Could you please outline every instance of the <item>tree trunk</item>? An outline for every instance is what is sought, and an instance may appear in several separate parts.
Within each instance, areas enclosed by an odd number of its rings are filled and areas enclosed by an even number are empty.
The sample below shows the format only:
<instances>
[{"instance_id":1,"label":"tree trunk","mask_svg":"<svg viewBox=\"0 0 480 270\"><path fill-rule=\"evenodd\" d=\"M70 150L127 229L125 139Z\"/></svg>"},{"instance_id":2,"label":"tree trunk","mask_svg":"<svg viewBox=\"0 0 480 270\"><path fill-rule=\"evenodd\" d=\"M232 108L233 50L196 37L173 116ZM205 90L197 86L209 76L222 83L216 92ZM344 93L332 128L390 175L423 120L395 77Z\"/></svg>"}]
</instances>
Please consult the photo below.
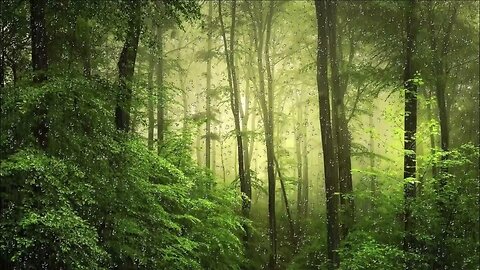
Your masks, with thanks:
<instances>
[{"instance_id":1,"label":"tree trunk","mask_svg":"<svg viewBox=\"0 0 480 270\"><path fill-rule=\"evenodd\" d=\"M308 110L304 110L305 115L304 119L303 136L302 145L303 143L302 157L303 161L302 179L303 192L302 207L303 212L301 214L304 219L308 218L309 208L309 173L308 152L309 154L308 147Z\"/></svg>"},{"instance_id":2,"label":"tree trunk","mask_svg":"<svg viewBox=\"0 0 480 270\"><path fill-rule=\"evenodd\" d=\"M274 2L270 0L269 12L266 17L267 21L264 24L263 7L262 2L254 2L251 7L252 25L254 36L254 42L257 55L257 64L259 79L259 91L258 98L262 113L264 125L265 143L267 154L267 167L268 189L268 213L269 227L270 249L268 269L276 269L277 265L277 237L276 224L275 201L276 182L275 179L275 163L273 131L273 89L271 69L270 63L266 59L268 94L265 90L265 69L262 57L269 58L269 44L271 33L271 29L273 14Z\"/></svg>"},{"instance_id":3,"label":"tree trunk","mask_svg":"<svg viewBox=\"0 0 480 270\"><path fill-rule=\"evenodd\" d=\"M134 73L136 59L141 27L140 3L138 1L130 0L130 5L128 27L125 42L119 58L118 65L120 86L117 98L117 103L115 112L116 128L121 131L125 132L129 132L130 126L130 116L132 96L132 91L131 84Z\"/></svg>"},{"instance_id":4,"label":"tree trunk","mask_svg":"<svg viewBox=\"0 0 480 270\"><path fill-rule=\"evenodd\" d=\"M47 38L45 18L46 0L30 0L31 31L32 65L33 71L34 73L33 82L37 84L44 82L47 78L46 72L48 68L47 45ZM46 148L48 143L48 133L49 129L47 115L48 114L47 107L44 103L48 102L48 97L44 97L44 101L40 101L39 107L35 110L35 114L39 119L33 130L36 139L41 148Z\"/></svg>"},{"instance_id":5,"label":"tree trunk","mask_svg":"<svg viewBox=\"0 0 480 270\"><path fill-rule=\"evenodd\" d=\"M372 112L369 116L370 137L369 142L369 152L370 150L369 162L371 172L375 171L375 150L374 131L373 133L374 127L373 109L372 108ZM377 193L376 188L377 190L376 176L372 174L370 177L370 196L371 198L370 209L373 210L375 206L375 200Z\"/></svg>"},{"instance_id":6,"label":"tree trunk","mask_svg":"<svg viewBox=\"0 0 480 270\"><path fill-rule=\"evenodd\" d=\"M297 171L297 208L298 222L300 221L300 217L303 212L303 186L302 180L303 182L302 175L302 147L301 149L303 137L301 132L303 121L302 116L303 112L300 104L298 96L297 97L297 125L295 129L295 148Z\"/></svg>"},{"instance_id":7,"label":"tree trunk","mask_svg":"<svg viewBox=\"0 0 480 270\"><path fill-rule=\"evenodd\" d=\"M211 121L212 117L211 106L211 69L212 67L211 62L212 40L212 21L213 3L211 0L208 5L208 14L207 21L208 27L207 38L207 54L208 56L207 61L206 84L206 125L205 148L205 153L206 167L211 170Z\"/></svg>"},{"instance_id":8,"label":"tree trunk","mask_svg":"<svg viewBox=\"0 0 480 270\"><path fill-rule=\"evenodd\" d=\"M153 57L153 55L150 55L148 71L148 99L147 103L148 125L148 148L153 151L154 141L154 128L155 124L154 111L154 98L153 91L154 87L153 80L153 76L155 69L155 63Z\"/></svg>"},{"instance_id":9,"label":"tree trunk","mask_svg":"<svg viewBox=\"0 0 480 270\"><path fill-rule=\"evenodd\" d=\"M234 45L235 43L235 35L236 20L235 16L236 12L236 1L234 0L231 3L232 20L230 28L230 47L227 43L225 27L223 20L222 8L221 1L219 0L219 17L221 25L223 42L224 44L225 54L227 65L230 94L230 102L232 113L234 117L234 122L237 146L238 170L240 182L240 187L242 195L242 212L245 217L249 217L251 202L251 190L245 176L244 153L245 155L243 144L242 134L240 120L240 102L238 86L238 82L236 74ZM245 241L246 243L249 237L249 233L247 229Z\"/></svg>"},{"instance_id":10,"label":"tree trunk","mask_svg":"<svg viewBox=\"0 0 480 270\"><path fill-rule=\"evenodd\" d=\"M339 198L338 194L339 190L338 181L338 161L335 155L333 145L334 145L330 112L329 90L328 83L328 53L327 30L327 17L328 9L326 1L315 1L316 13L318 29L317 71L317 81L319 100L319 109L322 144L324 162L326 198L327 212L327 254L330 269L335 269L339 267L339 260L338 251L340 239L338 214L339 212Z\"/></svg>"},{"instance_id":11,"label":"tree trunk","mask_svg":"<svg viewBox=\"0 0 480 270\"><path fill-rule=\"evenodd\" d=\"M352 185L349 138L348 128L345 115L344 104L344 94L340 86L339 61L337 57L336 16L336 1L328 1L328 21L329 31L328 40L331 72L332 92L332 119L337 149L336 154L338 158L339 180L341 197L340 198L341 205L343 210L341 223L342 237L345 238L354 222L354 205L352 195Z\"/></svg>"},{"instance_id":12,"label":"tree trunk","mask_svg":"<svg viewBox=\"0 0 480 270\"><path fill-rule=\"evenodd\" d=\"M406 10L406 31L405 54L405 61L403 81L405 89L404 143L404 197L405 201L404 210L404 224L405 228L404 245L404 252L415 252L414 221L412 214L411 206L416 196L416 144L417 114L417 87L413 81L415 74L415 69L413 61L413 54L415 50L416 28L416 21L415 17L416 7L416 0L410 0L407 5ZM406 269L414 269L410 260L406 262Z\"/></svg>"},{"instance_id":13,"label":"tree trunk","mask_svg":"<svg viewBox=\"0 0 480 270\"><path fill-rule=\"evenodd\" d=\"M295 235L295 229L293 219L291 214L290 205L288 201L288 199L284 182L284 180L281 173L280 167L278 161L275 156L274 160L276 168L279 178L281 186L282 194L283 197L286 210L287 217L289 225L289 230L290 236L289 234L290 240L292 241L295 251L296 249L296 245L297 243Z\"/></svg>"},{"instance_id":14,"label":"tree trunk","mask_svg":"<svg viewBox=\"0 0 480 270\"><path fill-rule=\"evenodd\" d=\"M157 152L159 155L164 142L165 124L165 104L166 102L165 97L166 95L164 87L164 49L163 38L164 30L163 21L160 21L157 26L157 33L158 55L156 84L157 86Z\"/></svg>"},{"instance_id":15,"label":"tree trunk","mask_svg":"<svg viewBox=\"0 0 480 270\"><path fill-rule=\"evenodd\" d=\"M270 269L277 269L277 243L275 207L275 198L276 186L274 162L275 157L274 150L274 133L273 102L274 102L273 85L272 68L270 64L269 45L271 32L273 13L274 1L270 0L270 6L267 18L265 45L265 60L267 72L267 84L268 88L267 99L267 119L265 127L265 131L267 154L267 165L269 200L268 198L269 212L269 221L271 233L270 236L272 248L272 254L270 260Z\"/></svg>"}]
</instances>

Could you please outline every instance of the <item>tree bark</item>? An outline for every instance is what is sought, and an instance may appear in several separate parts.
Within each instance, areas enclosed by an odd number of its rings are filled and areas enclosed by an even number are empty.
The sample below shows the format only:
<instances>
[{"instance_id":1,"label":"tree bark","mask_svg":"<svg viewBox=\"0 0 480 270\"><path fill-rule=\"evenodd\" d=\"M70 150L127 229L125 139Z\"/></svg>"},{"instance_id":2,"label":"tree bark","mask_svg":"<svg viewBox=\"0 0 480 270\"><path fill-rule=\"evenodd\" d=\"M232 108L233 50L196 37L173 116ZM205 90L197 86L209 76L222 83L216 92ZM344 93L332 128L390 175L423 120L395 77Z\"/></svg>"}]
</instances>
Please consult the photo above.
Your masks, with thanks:
<instances>
[{"instance_id":1,"label":"tree bark","mask_svg":"<svg viewBox=\"0 0 480 270\"><path fill-rule=\"evenodd\" d=\"M297 242L296 240L295 233L295 229L293 219L291 214L290 205L288 201L288 197L287 195L283 177L282 176L279 164L277 159L275 156L274 160L276 168L279 178L281 186L282 194L284 201L287 217L289 225L289 236L291 241L292 241L294 248L295 251L296 249Z\"/></svg>"},{"instance_id":2,"label":"tree bark","mask_svg":"<svg viewBox=\"0 0 480 270\"><path fill-rule=\"evenodd\" d=\"M302 160L302 144L303 136L301 131L303 122L302 116L303 112L299 101L298 94L297 96L297 125L295 129L295 148L297 171L297 209L298 221L300 221L300 218L303 212L303 187L302 171L303 167Z\"/></svg>"},{"instance_id":3,"label":"tree bark","mask_svg":"<svg viewBox=\"0 0 480 270\"><path fill-rule=\"evenodd\" d=\"M270 62L269 47L273 14L274 1L270 0L270 6L267 18L265 44L265 61L267 72L267 86L268 90L267 97L267 108L266 113L267 119L265 127L265 131L267 155L268 192L269 196L268 202L269 210L270 238L272 247L272 254L270 258L269 265L269 269L277 269L277 239L276 224L275 201L276 184L274 162L275 157L274 150L274 129L273 106L274 99L273 90L273 80Z\"/></svg>"},{"instance_id":4,"label":"tree bark","mask_svg":"<svg viewBox=\"0 0 480 270\"><path fill-rule=\"evenodd\" d=\"M148 148L153 151L154 141L154 128L155 124L154 111L154 98L153 91L154 87L153 80L153 75L155 71L155 63L153 57L153 55L150 55L148 71L148 99L147 103L148 125Z\"/></svg>"},{"instance_id":5,"label":"tree bark","mask_svg":"<svg viewBox=\"0 0 480 270\"><path fill-rule=\"evenodd\" d=\"M372 173L375 169L375 146L374 135L373 128L374 130L374 125L373 110L369 117L370 137L369 141L370 155L369 157L370 169ZM371 198L370 209L373 210L375 206L375 200L377 191L377 183L376 176L372 174L370 177L370 196Z\"/></svg>"},{"instance_id":6,"label":"tree bark","mask_svg":"<svg viewBox=\"0 0 480 270\"><path fill-rule=\"evenodd\" d=\"M415 252L414 221L412 214L411 206L416 196L416 141L417 117L417 87L413 80L415 75L415 69L413 60L415 48L416 30L416 0L409 0L405 12L406 23L405 62L403 80L405 91L404 141L404 197L405 201L404 210L404 227L405 231L404 242L404 252ZM413 265L409 259L406 263L406 269L413 269Z\"/></svg>"},{"instance_id":7,"label":"tree bark","mask_svg":"<svg viewBox=\"0 0 480 270\"><path fill-rule=\"evenodd\" d=\"M308 135L307 131L308 121L308 112L309 111L305 110L305 123L303 129L303 138L302 142L303 146L302 155L303 162L302 175L303 196L302 201L302 211L301 215L305 220L308 216L309 210L309 164L308 155L309 151L308 150Z\"/></svg>"},{"instance_id":8,"label":"tree bark","mask_svg":"<svg viewBox=\"0 0 480 270\"><path fill-rule=\"evenodd\" d=\"M230 28L230 43L228 47L226 36L225 26L223 20L222 8L221 1L219 0L219 16L221 27L227 65L230 96L230 102L232 113L234 117L234 122L237 146L238 170L240 182L240 187L242 195L242 212L245 217L249 217L251 202L251 190L245 176L244 151L242 134L240 120L240 102L237 76L236 76L234 43L235 45L235 35L236 20L235 16L236 12L236 0L231 1L232 20ZM249 236L248 229L245 240L247 243Z\"/></svg>"},{"instance_id":9,"label":"tree bark","mask_svg":"<svg viewBox=\"0 0 480 270\"><path fill-rule=\"evenodd\" d=\"M211 106L211 69L212 67L211 62L212 40L212 21L213 3L211 0L208 5L208 13L207 22L208 26L207 39L207 61L206 84L206 126L205 149L205 153L206 167L211 170L211 121L212 117Z\"/></svg>"},{"instance_id":10,"label":"tree bark","mask_svg":"<svg viewBox=\"0 0 480 270\"><path fill-rule=\"evenodd\" d=\"M342 218L341 222L342 238L346 237L354 222L354 204L352 196L352 181L351 172L350 149L350 141L348 127L346 120L344 106L344 94L340 85L339 62L340 61L337 57L336 16L336 0L327 1L328 9L327 17L329 29L328 38L331 73L332 91L332 120L337 149L336 154L338 159L339 181L340 192L341 194L340 201L342 208Z\"/></svg>"},{"instance_id":11,"label":"tree bark","mask_svg":"<svg viewBox=\"0 0 480 270\"><path fill-rule=\"evenodd\" d=\"M157 25L157 35L158 53L157 72L156 76L157 94L157 153L160 154L164 141L164 134L166 129L165 122L165 104L166 102L165 97L166 95L164 87L164 42L163 38L164 32L164 28L163 21L159 21Z\"/></svg>"},{"instance_id":12,"label":"tree bark","mask_svg":"<svg viewBox=\"0 0 480 270\"><path fill-rule=\"evenodd\" d=\"M338 213L339 213L339 204L338 167L338 160L335 156L333 144L334 145L330 113L329 89L328 80L328 50L327 27L327 16L328 10L327 1L315 1L317 23L318 27L318 36L317 40L318 44L317 55L317 79L321 133L324 164L327 213L327 255L330 269L335 269L339 267L339 259L338 250L340 241Z\"/></svg>"},{"instance_id":13,"label":"tree bark","mask_svg":"<svg viewBox=\"0 0 480 270\"><path fill-rule=\"evenodd\" d=\"M136 59L141 27L140 3L138 1L130 0L130 5L128 26L125 43L121 52L119 60L117 64L119 72L119 79L120 83L119 92L117 96L117 103L115 111L116 128L121 131L125 132L129 132L130 128L130 118L131 110L132 92L131 83L133 78Z\"/></svg>"},{"instance_id":14,"label":"tree bark","mask_svg":"<svg viewBox=\"0 0 480 270\"><path fill-rule=\"evenodd\" d=\"M268 189L268 213L269 227L270 249L268 269L277 269L277 235L276 224L275 201L275 193L276 189L274 153L273 124L273 84L270 63L266 60L268 94L265 90L265 69L263 61L264 57L269 59L269 46L274 7L274 2L270 1L269 9L265 22L263 14L263 2L256 2L251 6L252 24L254 36L254 42L257 55L257 64L259 80L259 93L258 98L263 118L264 126L265 143L267 154L267 167Z\"/></svg>"}]
</instances>

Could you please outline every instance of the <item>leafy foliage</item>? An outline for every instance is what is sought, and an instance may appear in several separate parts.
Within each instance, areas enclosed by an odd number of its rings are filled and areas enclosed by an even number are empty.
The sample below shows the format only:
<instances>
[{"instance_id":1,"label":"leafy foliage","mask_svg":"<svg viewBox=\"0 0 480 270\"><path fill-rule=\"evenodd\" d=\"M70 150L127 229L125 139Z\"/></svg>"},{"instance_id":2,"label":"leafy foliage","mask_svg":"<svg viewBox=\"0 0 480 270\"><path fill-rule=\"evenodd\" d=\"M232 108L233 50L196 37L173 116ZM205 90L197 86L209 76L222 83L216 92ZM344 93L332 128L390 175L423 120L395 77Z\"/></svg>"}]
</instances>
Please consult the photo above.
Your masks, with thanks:
<instances>
[{"instance_id":1,"label":"leafy foliage","mask_svg":"<svg viewBox=\"0 0 480 270\"><path fill-rule=\"evenodd\" d=\"M2 259L20 267L88 269L135 266L141 269L161 269L174 265L176 269L237 269L243 260L243 246L239 238L242 233L242 221L234 210L238 208L239 195L230 190L216 188L212 176L194 165L185 146L187 142L174 135L165 148L181 150L163 157L149 151L140 138L119 133L113 128L111 112L114 105L109 90L115 87L106 81L85 79L65 76L52 78L40 87L25 85L8 88L2 94L2 158L0 167L2 210L1 228L4 233L0 239ZM36 107L39 103L48 104L49 142L47 149L38 149L31 131L38 119L34 117Z\"/></svg>"}]
</instances>

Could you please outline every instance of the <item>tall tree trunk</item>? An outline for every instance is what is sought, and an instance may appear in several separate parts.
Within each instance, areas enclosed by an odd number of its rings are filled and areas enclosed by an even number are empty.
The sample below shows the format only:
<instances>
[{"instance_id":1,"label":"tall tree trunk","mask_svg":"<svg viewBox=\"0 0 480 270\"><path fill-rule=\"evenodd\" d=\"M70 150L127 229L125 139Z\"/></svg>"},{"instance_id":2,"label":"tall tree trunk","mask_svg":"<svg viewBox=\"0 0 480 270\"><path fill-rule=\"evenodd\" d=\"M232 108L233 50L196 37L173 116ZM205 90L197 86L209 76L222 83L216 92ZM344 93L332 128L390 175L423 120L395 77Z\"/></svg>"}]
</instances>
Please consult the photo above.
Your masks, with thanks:
<instances>
[{"instance_id":1,"label":"tall tree trunk","mask_svg":"<svg viewBox=\"0 0 480 270\"><path fill-rule=\"evenodd\" d=\"M302 208L303 212L301 214L304 219L308 218L309 208L309 169L308 152L309 154L308 145L308 124L309 126L308 117L308 111L306 108L304 111L305 115L304 116L304 125L302 131L303 140L302 141L303 146L302 155L302 161L303 165L302 172L302 181L303 191Z\"/></svg>"},{"instance_id":2,"label":"tall tree trunk","mask_svg":"<svg viewBox=\"0 0 480 270\"><path fill-rule=\"evenodd\" d=\"M247 193L250 194L252 193L251 186L251 161L250 157L253 150L251 147L249 150L250 140L250 136L248 133L248 126L250 110L250 81L247 77L245 91L245 102L244 106L245 110L240 110L241 118L242 131L243 135L242 137L243 141L244 156L245 162L244 160L245 172L245 179L247 183L247 189L248 187ZM250 144L253 146L253 143ZM242 104L239 106L243 106Z\"/></svg>"},{"instance_id":3,"label":"tall tree trunk","mask_svg":"<svg viewBox=\"0 0 480 270\"><path fill-rule=\"evenodd\" d=\"M270 259L270 269L277 269L277 250L276 243L277 242L276 229L275 200L276 184L274 162L275 157L274 150L274 130L273 105L274 101L273 86L272 68L270 64L270 57L269 52L271 31L273 14L274 1L270 0L270 6L267 18L265 46L265 60L267 72L267 84L268 88L267 99L267 119L265 127L266 144L267 152L267 164L268 168L267 171L269 182L268 186L269 196L268 202L269 208L269 222L271 231L272 255Z\"/></svg>"},{"instance_id":4,"label":"tall tree trunk","mask_svg":"<svg viewBox=\"0 0 480 270\"><path fill-rule=\"evenodd\" d=\"M278 174L281 186L282 194L282 198L283 196L287 217L287 218L289 225L289 236L292 243L294 247L294 250L296 250L297 240L296 242L295 229L293 219L291 214L290 205L288 201L288 197L286 192L286 188L284 183L284 179L281 173L280 167L277 159L275 156L274 160L276 168L276 170Z\"/></svg>"},{"instance_id":5,"label":"tall tree trunk","mask_svg":"<svg viewBox=\"0 0 480 270\"><path fill-rule=\"evenodd\" d=\"M269 44L270 40L274 6L274 2L270 1L269 11L264 22L263 9L263 2L256 2L249 7L254 10L250 10L252 17L252 25L254 36L254 42L257 55L257 64L259 79L259 93L258 98L262 113L264 125L265 143L267 154L267 167L268 189L268 213L269 227L270 249L268 269L277 269L277 235L276 224L275 201L275 194L276 188L275 173L273 127L273 89L271 69L270 63L266 59L268 94L265 90L265 69L263 61L264 57L269 59Z\"/></svg>"},{"instance_id":6,"label":"tall tree trunk","mask_svg":"<svg viewBox=\"0 0 480 270\"><path fill-rule=\"evenodd\" d=\"M226 181L226 169L225 165L224 148L224 143L223 138L220 138L220 153L221 163L222 169L223 179L224 185Z\"/></svg>"},{"instance_id":7,"label":"tall tree trunk","mask_svg":"<svg viewBox=\"0 0 480 270\"><path fill-rule=\"evenodd\" d=\"M211 167L211 121L212 117L211 106L211 72L212 64L211 66L212 36L212 21L213 3L211 0L208 5L208 13L207 22L208 26L207 39L207 54L208 56L207 61L206 84L206 125L205 148L205 154L206 166L209 170Z\"/></svg>"},{"instance_id":8,"label":"tall tree trunk","mask_svg":"<svg viewBox=\"0 0 480 270\"><path fill-rule=\"evenodd\" d=\"M197 126L196 139L196 143L195 147L197 163L198 166L202 166L202 154L203 154L201 150L201 129L200 125Z\"/></svg>"},{"instance_id":9,"label":"tall tree trunk","mask_svg":"<svg viewBox=\"0 0 480 270\"><path fill-rule=\"evenodd\" d=\"M338 159L339 178L340 190L341 195L340 200L342 208L342 217L341 221L342 237L345 238L353 225L354 219L354 211L352 193L352 186L351 169L349 147L349 134L345 116L344 105L342 89L340 85L339 60L337 57L336 16L336 0L327 1L328 9L327 17L329 29L328 40L331 72L332 92L332 120L337 148L336 154Z\"/></svg>"},{"instance_id":10,"label":"tall tree trunk","mask_svg":"<svg viewBox=\"0 0 480 270\"><path fill-rule=\"evenodd\" d=\"M148 99L147 103L148 125L148 148L153 151L154 141L154 128L155 124L154 111L154 96L153 91L154 87L153 80L153 75L155 71L155 64L154 60L153 55L150 55L148 71Z\"/></svg>"},{"instance_id":11,"label":"tall tree trunk","mask_svg":"<svg viewBox=\"0 0 480 270\"><path fill-rule=\"evenodd\" d=\"M235 40L236 14L236 1L234 0L231 3L232 20L230 28L230 43L228 47L226 36L225 26L223 20L222 8L221 1L219 0L219 17L221 25L223 42L224 44L225 54L227 65L231 108L234 119L235 130L237 146L238 170L240 182L240 187L242 194L242 212L245 217L249 217L251 202L251 189L248 182L246 181L244 160L244 151L240 119L240 101L237 76L236 74L235 59ZM249 235L248 229L247 231L245 240L248 241Z\"/></svg>"},{"instance_id":12,"label":"tall tree trunk","mask_svg":"<svg viewBox=\"0 0 480 270\"><path fill-rule=\"evenodd\" d=\"M140 3L138 1L130 0L130 10L128 10L129 16L128 27L125 42L119 58L118 64L120 87L117 99L117 103L115 112L116 128L121 131L125 132L129 132L130 126L130 119L132 95L132 89L130 84L133 78L136 59L141 27Z\"/></svg>"},{"instance_id":13,"label":"tall tree trunk","mask_svg":"<svg viewBox=\"0 0 480 270\"><path fill-rule=\"evenodd\" d=\"M47 78L46 72L48 68L47 45L47 38L45 18L46 0L30 0L30 9L31 37L32 59L32 66L34 74L33 82L37 84L44 82ZM48 144L48 133L49 129L47 115L47 104L39 104L39 108L34 112L39 119L33 130L37 142L42 148L46 148ZM48 102L48 97L46 97L40 103Z\"/></svg>"},{"instance_id":14,"label":"tall tree trunk","mask_svg":"<svg viewBox=\"0 0 480 270\"><path fill-rule=\"evenodd\" d=\"M372 112L369 116L370 137L369 140L369 152L370 150L369 162L371 172L375 171L375 150L374 131L373 133L374 127L374 120L373 116L374 112L373 111L375 109L372 109ZM376 189L377 189L376 177L373 173L370 177L370 195L371 199L370 208L372 211L375 205L375 200L377 193Z\"/></svg>"},{"instance_id":15,"label":"tall tree trunk","mask_svg":"<svg viewBox=\"0 0 480 270\"><path fill-rule=\"evenodd\" d=\"M339 196L337 195L339 191L338 176L338 160L335 156L333 144L334 145L330 112L329 90L328 81L328 51L327 28L327 19L328 7L326 1L315 1L316 13L318 29L317 71L317 81L319 101L319 109L322 144L324 162L326 198L327 212L327 254L330 269L335 269L339 267L339 259L338 252L340 239L338 213L339 215Z\"/></svg>"},{"instance_id":16,"label":"tall tree trunk","mask_svg":"<svg viewBox=\"0 0 480 270\"><path fill-rule=\"evenodd\" d=\"M303 138L302 133L302 127L303 121L302 116L303 112L299 101L298 94L297 97L297 125L294 132L295 136L295 152L296 156L297 174L297 207L298 221L300 221L300 217L303 212L303 186L302 180L303 182L302 175L302 142Z\"/></svg>"},{"instance_id":17,"label":"tall tree trunk","mask_svg":"<svg viewBox=\"0 0 480 270\"><path fill-rule=\"evenodd\" d=\"M157 35L158 53L157 72L156 76L157 94L157 153L160 154L164 141L164 134L166 129L165 122L165 106L166 102L165 97L166 95L164 87L164 42L163 38L164 32L164 28L163 21L160 21L157 26Z\"/></svg>"},{"instance_id":18,"label":"tall tree trunk","mask_svg":"<svg viewBox=\"0 0 480 270\"><path fill-rule=\"evenodd\" d=\"M404 224L405 228L404 247L404 252L414 252L415 248L414 225L414 220L411 209L413 201L416 196L416 141L417 117L417 87L413 81L415 74L415 69L413 61L413 54L415 50L415 43L417 27L416 26L416 0L409 0L405 10L406 24L405 63L403 81L405 89L404 143L404 197L405 201L404 210ZM413 269L413 265L409 259L406 263L406 269Z\"/></svg>"}]
</instances>

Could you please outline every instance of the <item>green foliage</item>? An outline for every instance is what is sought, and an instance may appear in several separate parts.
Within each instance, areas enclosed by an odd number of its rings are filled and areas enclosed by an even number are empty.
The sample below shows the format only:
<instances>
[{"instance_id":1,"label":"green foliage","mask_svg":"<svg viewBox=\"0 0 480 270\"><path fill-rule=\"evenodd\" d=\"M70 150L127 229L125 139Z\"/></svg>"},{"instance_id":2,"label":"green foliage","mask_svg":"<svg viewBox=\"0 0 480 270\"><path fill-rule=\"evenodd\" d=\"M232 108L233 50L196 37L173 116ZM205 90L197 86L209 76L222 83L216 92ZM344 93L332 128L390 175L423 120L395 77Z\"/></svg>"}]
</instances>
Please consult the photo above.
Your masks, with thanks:
<instances>
[{"instance_id":1,"label":"green foliage","mask_svg":"<svg viewBox=\"0 0 480 270\"><path fill-rule=\"evenodd\" d=\"M478 264L478 256L479 248L478 244L480 231L479 227L480 219L478 212L480 206L478 198L480 191L478 183L478 172L479 148L471 144L467 144L448 152L437 151L424 157L425 163L421 170L431 171L433 165L437 168L437 176L425 175L421 180L421 192L415 204L414 213L417 218L418 226L417 237L421 246L425 251L426 260L432 264L438 259L438 250L440 246L445 249L448 255L447 265L453 268L462 269L474 269ZM478 194L473 196L470 194Z\"/></svg>"},{"instance_id":2,"label":"green foliage","mask_svg":"<svg viewBox=\"0 0 480 270\"><path fill-rule=\"evenodd\" d=\"M2 156L0 168L2 209L0 246L1 260L22 268L75 269L96 269L120 267L135 267L139 269L238 269L243 262L242 226L243 222L235 211L239 209L240 195L230 190L216 188L211 174L197 167L190 157L188 136L171 136L163 148L164 156L159 156L147 149L141 139L116 132L112 124L114 100L111 95L114 85L98 79L90 80L68 76L55 76L39 87L24 85L7 88L2 93L2 111L1 135ZM40 104L48 106L48 147L41 150L37 147L32 131L39 120L34 113Z\"/></svg>"},{"instance_id":3,"label":"green foliage","mask_svg":"<svg viewBox=\"0 0 480 270\"><path fill-rule=\"evenodd\" d=\"M6 191L2 193L2 201L7 203L2 215L0 226L3 233L0 239L1 253L9 256L11 261L17 264L26 266L41 265L46 268L97 269L103 268L108 255L99 244L98 236L94 228L78 215L74 207L92 207L92 186L82 181L85 176L74 164L47 156L35 150L27 149L19 152L2 161L0 166L1 188Z\"/></svg>"},{"instance_id":4,"label":"green foliage","mask_svg":"<svg viewBox=\"0 0 480 270\"><path fill-rule=\"evenodd\" d=\"M404 269L403 251L399 247L379 243L366 233L359 232L350 234L348 238L340 252L341 260L341 265L340 269L345 270L375 270L392 269L392 270L399 269L397 270Z\"/></svg>"}]
</instances>

